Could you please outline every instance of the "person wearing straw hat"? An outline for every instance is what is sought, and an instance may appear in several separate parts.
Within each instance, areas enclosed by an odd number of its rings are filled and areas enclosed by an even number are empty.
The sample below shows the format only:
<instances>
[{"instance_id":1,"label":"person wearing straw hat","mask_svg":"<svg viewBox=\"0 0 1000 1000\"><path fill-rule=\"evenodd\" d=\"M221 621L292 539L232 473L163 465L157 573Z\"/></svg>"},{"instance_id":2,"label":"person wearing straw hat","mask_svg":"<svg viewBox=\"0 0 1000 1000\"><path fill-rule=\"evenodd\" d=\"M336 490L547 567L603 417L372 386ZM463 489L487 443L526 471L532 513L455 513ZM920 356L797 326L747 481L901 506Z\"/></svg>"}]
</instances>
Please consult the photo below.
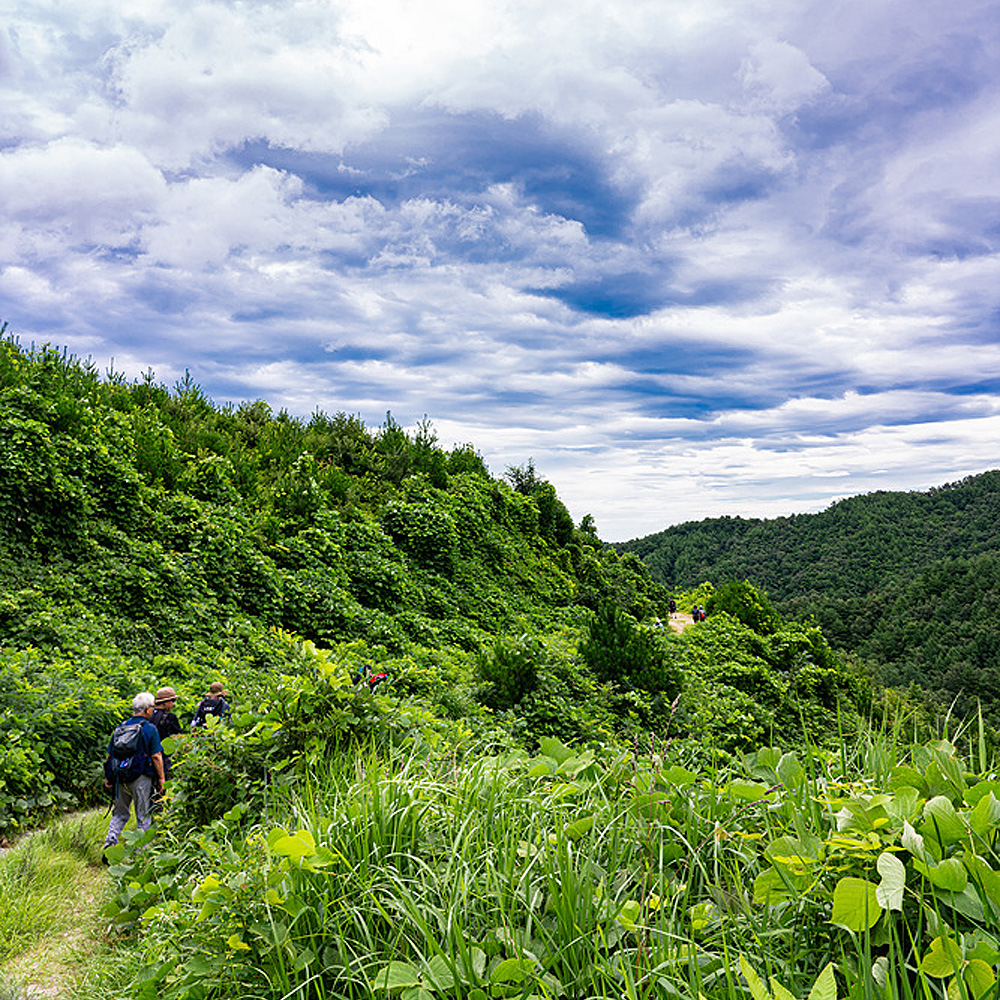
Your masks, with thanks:
<instances>
[{"instance_id":1,"label":"person wearing straw hat","mask_svg":"<svg viewBox=\"0 0 1000 1000\"><path fill-rule=\"evenodd\" d=\"M207 722L207 715L213 715L222 721L228 718L231 711L223 685L219 682L212 682L208 691L199 704L194 714L191 725L192 730L205 726Z\"/></svg>"},{"instance_id":2,"label":"person wearing straw hat","mask_svg":"<svg viewBox=\"0 0 1000 1000\"><path fill-rule=\"evenodd\" d=\"M153 712L150 721L155 725L162 740L182 733L182 727L174 711L177 695L172 687L166 686L158 689L156 693ZM171 775L171 766L169 754L163 755L165 778L169 779Z\"/></svg>"}]
</instances>

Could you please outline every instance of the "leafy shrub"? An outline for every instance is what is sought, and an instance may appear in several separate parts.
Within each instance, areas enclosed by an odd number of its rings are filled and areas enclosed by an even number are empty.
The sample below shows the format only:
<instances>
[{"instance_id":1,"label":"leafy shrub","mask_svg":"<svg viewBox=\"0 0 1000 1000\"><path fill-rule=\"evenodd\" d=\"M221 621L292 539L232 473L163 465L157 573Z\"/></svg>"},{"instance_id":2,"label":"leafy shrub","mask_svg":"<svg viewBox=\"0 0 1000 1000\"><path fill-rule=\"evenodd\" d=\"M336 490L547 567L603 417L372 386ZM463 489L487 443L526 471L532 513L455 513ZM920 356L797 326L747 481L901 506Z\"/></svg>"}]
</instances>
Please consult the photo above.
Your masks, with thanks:
<instances>
[{"instance_id":1,"label":"leafy shrub","mask_svg":"<svg viewBox=\"0 0 1000 1000\"><path fill-rule=\"evenodd\" d=\"M397 503L389 504L382 516L382 526L402 550L414 558L419 565L438 573L450 576L454 571L458 555L459 537L453 520L447 513L438 509L430 503Z\"/></svg>"},{"instance_id":2,"label":"leafy shrub","mask_svg":"<svg viewBox=\"0 0 1000 1000\"><path fill-rule=\"evenodd\" d=\"M513 639L497 639L491 651L480 653L476 663L478 675L488 686L483 696L485 704L493 708L506 709L512 708L537 687L540 668L546 658L545 647L538 638L528 635L522 635Z\"/></svg>"},{"instance_id":3,"label":"leafy shrub","mask_svg":"<svg viewBox=\"0 0 1000 1000\"><path fill-rule=\"evenodd\" d=\"M638 689L653 694L664 694L671 697L679 693L682 685L682 674L653 631L638 627L634 620L613 603L603 603L589 622L586 636L580 644L580 654L601 683L611 683L624 690Z\"/></svg>"},{"instance_id":4,"label":"leafy shrub","mask_svg":"<svg viewBox=\"0 0 1000 1000\"><path fill-rule=\"evenodd\" d=\"M718 584L709 597L706 606L706 614L725 612L760 634L769 635L776 631L781 625L781 619L765 593L755 587L748 581L729 581Z\"/></svg>"}]
</instances>

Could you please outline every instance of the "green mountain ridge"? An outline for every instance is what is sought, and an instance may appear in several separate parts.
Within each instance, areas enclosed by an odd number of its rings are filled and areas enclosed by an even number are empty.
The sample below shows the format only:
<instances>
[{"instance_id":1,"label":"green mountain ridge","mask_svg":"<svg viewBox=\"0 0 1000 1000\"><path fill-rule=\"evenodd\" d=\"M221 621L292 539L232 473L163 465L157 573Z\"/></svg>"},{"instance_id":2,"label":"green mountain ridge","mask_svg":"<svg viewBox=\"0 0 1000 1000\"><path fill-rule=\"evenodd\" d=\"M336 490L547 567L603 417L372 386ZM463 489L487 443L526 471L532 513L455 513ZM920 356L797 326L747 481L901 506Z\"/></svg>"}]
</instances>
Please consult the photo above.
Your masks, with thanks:
<instances>
[{"instance_id":1,"label":"green mountain ridge","mask_svg":"<svg viewBox=\"0 0 1000 1000\"><path fill-rule=\"evenodd\" d=\"M995 714L1000 685L996 654L1000 649L1000 626L996 614L1000 590L1000 471L992 470L926 491L880 492L843 499L823 512L765 520L719 518L682 524L642 538L615 545L616 552L637 554L660 584L683 589L697 582L748 579L765 589L782 613L798 617L812 616L832 643L874 661L885 684L918 684L964 711L975 707L975 699L982 698Z\"/></svg>"}]
</instances>

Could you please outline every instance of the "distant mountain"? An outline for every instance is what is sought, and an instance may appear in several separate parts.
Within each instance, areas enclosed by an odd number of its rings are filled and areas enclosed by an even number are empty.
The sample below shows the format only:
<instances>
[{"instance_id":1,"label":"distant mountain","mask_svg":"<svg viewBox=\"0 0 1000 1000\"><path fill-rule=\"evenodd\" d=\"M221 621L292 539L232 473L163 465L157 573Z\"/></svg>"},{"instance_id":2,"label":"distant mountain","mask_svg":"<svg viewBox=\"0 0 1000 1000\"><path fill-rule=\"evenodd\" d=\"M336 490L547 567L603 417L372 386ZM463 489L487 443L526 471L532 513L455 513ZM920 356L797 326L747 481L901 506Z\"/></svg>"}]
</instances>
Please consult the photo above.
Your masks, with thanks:
<instances>
[{"instance_id":1,"label":"distant mountain","mask_svg":"<svg viewBox=\"0 0 1000 1000\"><path fill-rule=\"evenodd\" d=\"M917 682L943 699L957 697L962 705L975 694L1000 699L1000 477L1000 471L994 470L922 492L878 492L842 500L823 512L772 519L717 518L685 523L614 547L642 558L655 580L680 591L702 582L747 579L766 591L784 615L813 616L831 642L874 661L888 684Z\"/></svg>"}]
</instances>

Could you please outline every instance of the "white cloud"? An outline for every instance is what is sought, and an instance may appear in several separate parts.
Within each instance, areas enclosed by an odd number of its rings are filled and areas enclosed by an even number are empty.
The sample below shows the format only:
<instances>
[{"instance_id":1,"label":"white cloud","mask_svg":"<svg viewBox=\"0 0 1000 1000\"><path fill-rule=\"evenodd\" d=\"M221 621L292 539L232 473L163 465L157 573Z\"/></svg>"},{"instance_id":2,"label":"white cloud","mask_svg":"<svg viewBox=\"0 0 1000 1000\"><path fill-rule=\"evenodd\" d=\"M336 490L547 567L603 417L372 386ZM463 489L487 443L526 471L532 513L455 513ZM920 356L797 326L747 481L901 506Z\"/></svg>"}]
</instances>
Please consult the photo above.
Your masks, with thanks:
<instances>
[{"instance_id":1,"label":"white cloud","mask_svg":"<svg viewBox=\"0 0 1000 1000\"><path fill-rule=\"evenodd\" d=\"M576 517L591 511L605 536L619 538L714 513L772 514L816 508L847 492L940 482L993 465L1000 364L996 320L998 122L995 12L986 0L801 4L786 0L551 0L498 0L217 2L68 0L18 3L0 40L0 292L11 328L25 339L51 339L138 376L149 365L169 384L186 369L222 399L266 397L275 408L356 412L377 425L388 408L407 424L429 413L444 443L472 441L496 471L529 458L560 487Z\"/></svg>"}]
</instances>

